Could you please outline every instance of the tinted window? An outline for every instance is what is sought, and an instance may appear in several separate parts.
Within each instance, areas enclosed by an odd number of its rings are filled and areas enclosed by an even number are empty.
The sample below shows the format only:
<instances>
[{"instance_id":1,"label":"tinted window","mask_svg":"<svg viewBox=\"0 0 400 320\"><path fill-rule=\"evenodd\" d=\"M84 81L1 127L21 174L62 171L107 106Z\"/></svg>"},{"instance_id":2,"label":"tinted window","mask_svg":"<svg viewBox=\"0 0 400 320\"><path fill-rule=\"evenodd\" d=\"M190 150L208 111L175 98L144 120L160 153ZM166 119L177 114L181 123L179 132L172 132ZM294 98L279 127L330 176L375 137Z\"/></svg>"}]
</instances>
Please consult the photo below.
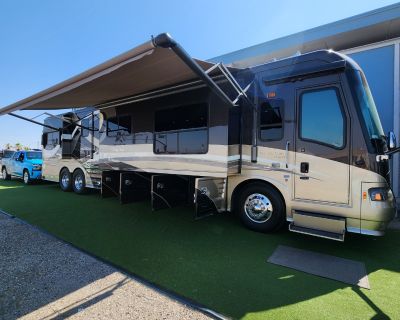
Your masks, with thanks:
<instances>
[{"instance_id":1,"label":"tinted window","mask_svg":"<svg viewBox=\"0 0 400 320\"><path fill-rule=\"evenodd\" d=\"M3 158L12 158L13 154L14 156L14 151L4 151L3 154Z\"/></svg>"},{"instance_id":2,"label":"tinted window","mask_svg":"<svg viewBox=\"0 0 400 320\"><path fill-rule=\"evenodd\" d=\"M115 137L119 135L130 135L131 133L132 127L131 120L131 116L119 116L117 117L112 117L108 118L107 123L107 135L111 137Z\"/></svg>"},{"instance_id":3,"label":"tinted window","mask_svg":"<svg viewBox=\"0 0 400 320\"><path fill-rule=\"evenodd\" d=\"M59 144L60 133L57 131L53 132L51 132L47 133L47 142L46 146L51 146L53 147Z\"/></svg>"},{"instance_id":4,"label":"tinted window","mask_svg":"<svg viewBox=\"0 0 400 320\"><path fill-rule=\"evenodd\" d=\"M156 111L155 116L155 131L157 132L177 130L207 127L207 114L208 104L193 104L195 105L190 105Z\"/></svg>"},{"instance_id":5,"label":"tinted window","mask_svg":"<svg viewBox=\"0 0 400 320\"><path fill-rule=\"evenodd\" d=\"M42 159L42 153L40 152L26 152L27 159Z\"/></svg>"},{"instance_id":6,"label":"tinted window","mask_svg":"<svg viewBox=\"0 0 400 320\"><path fill-rule=\"evenodd\" d=\"M261 104L260 109L260 140L281 140L283 136L283 100L270 100L265 102Z\"/></svg>"},{"instance_id":7,"label":"tinted window","mask_svg":"<svg viewBox=\"0 0 400 320\"><path fill-rule=\"evenodd\" d=\"M306 92L301 95L300 108L300 136L302 139L314 141L329 145L336 148L343 148L345 143L344 135L345 124L339 96L337 90L333 88L328 88L314 91Z\"/></svg>"},{"instance_id":8,"label":"tinted window","mask_svg":"<svg viewBox=\"0 0 400 320\"><path fill-rule=\"evenodd\" d=\"M193 154L206 153L208 148L208 104L196 104L155 111L155 130L154 153L168 153Z\"/></svg>"}]
</instances>

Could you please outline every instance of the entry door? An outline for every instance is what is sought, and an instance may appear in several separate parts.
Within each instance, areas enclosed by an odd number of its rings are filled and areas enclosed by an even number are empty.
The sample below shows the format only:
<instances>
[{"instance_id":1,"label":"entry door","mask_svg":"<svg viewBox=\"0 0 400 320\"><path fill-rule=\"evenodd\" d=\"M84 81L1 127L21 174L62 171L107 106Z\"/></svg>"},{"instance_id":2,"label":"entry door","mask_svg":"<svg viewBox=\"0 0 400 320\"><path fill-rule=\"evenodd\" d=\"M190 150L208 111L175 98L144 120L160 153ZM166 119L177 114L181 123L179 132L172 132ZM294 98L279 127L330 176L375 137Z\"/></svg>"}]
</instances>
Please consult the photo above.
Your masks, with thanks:
<instances>
[{"instance_id":1,"label":"entry door","mask_svg":"<svg viewBox=\"0 0 400 320\"><path fill-rule=\"evenodd\" d=\"M313 201L345 204L349 203L350 171L349 165L350 157L349 137L350 125L347 109L340 86L332 83L332 85L309 89L303 89L297 90L297 118L295 167L296 172L294 182L294 192L296 200L309 200Z\"/></svg>"}]
</instances>

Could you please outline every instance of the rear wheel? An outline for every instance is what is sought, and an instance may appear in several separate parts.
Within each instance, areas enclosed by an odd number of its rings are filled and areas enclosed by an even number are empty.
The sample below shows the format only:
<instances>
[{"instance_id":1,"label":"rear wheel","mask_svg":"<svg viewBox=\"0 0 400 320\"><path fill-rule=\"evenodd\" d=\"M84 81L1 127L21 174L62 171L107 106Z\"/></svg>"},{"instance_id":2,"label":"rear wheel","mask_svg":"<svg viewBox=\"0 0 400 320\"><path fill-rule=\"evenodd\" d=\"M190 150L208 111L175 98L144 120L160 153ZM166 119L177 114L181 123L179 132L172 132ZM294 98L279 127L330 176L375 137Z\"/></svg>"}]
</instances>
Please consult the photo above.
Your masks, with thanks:
<instances>
[{"instance_id":1,"label":"rear wheel","mask_svg":"<svg viewBox=\"0 0 400 320\"><path fill-rule=\"evenodd\" d=\"M250 229L261 232L270 232L278 229L285 223L285 205L278 191L267 185L260 183L254 183L244 187L238 199L238 212L243 224Z\"/></svg>"},{"instance_id":2,"label":"rear wheel","mask_svg":"<svg viewBox=\"0 0 400 320\"><path fill-rule=\"evenodd\" d=\"M6 167L3 167L2 170L2 178L5 180L10 180L11 178L11 177L8 173Z\"/></svg>"},{"instance_id":3,"label":"rear wheel","mask_svg":"<svg viewBox=\"0 0 400 320\"><path fill-rule=\"evenodd\" d=\"M25 185L26 183L26 185L30 183L30 176L29 171L25 169L23 172L23 181Z\"/></svg>"},{"instance_id":4,"label":"rear wheel","mask_svg":"<svg viewBox=\"0 0 400 320\"><path fill-rule=\"evenodd\" d=\"M73 173L72 184L73 189L75 193L80 194L84 194L86 191L86 185L85 176L82 170L78 169Z\"/></svg>"},{"instance_id":5,"label":"rear wheel","mask_svg":"<svg viewBox=\"0 0 400 320\"><path fill-rule=\"evenodd\" d=\"M59 179L59 184L61 189L66 192L72 190L72 179L71 174L68 169L65 168L61 171Z\"/></svg>"}]
</instances>

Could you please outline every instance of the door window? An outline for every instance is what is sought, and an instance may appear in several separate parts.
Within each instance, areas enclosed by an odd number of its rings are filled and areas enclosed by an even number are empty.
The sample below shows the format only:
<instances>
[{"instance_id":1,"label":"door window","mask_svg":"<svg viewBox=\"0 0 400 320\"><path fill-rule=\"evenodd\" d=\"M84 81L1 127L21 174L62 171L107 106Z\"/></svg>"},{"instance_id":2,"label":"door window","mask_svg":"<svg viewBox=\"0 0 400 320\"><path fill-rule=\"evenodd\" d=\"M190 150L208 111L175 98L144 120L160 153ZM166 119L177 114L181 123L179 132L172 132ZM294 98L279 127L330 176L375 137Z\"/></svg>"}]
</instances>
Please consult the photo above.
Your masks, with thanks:
<instances>
[{"instance_id":1,"label":"door window","mask_svg":"<svg viewBox=\"0 0 400 320\"><path fill-rule=\"evenodd\" d=\"M302 93L300 97L300 138L303 140L313 141L319 143L335 148L340 149L344 148L345 144L345 119L338 91L336 88L330 87L332 88L327 88L309 91Z\"/></svg>"}]
</instances>

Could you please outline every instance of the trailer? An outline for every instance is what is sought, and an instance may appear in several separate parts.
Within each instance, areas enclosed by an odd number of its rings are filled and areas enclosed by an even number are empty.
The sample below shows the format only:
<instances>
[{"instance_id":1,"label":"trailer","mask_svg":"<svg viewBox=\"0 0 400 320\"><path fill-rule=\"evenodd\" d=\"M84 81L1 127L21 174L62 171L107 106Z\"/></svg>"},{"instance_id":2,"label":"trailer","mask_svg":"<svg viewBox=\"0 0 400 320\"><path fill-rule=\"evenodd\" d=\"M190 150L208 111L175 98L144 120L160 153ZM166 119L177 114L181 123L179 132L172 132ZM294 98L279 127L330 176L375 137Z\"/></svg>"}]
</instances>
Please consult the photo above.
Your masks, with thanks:
<instances>
[{"instance_id":1,"label":"trailer","mask_svg":"<svg viewBox=\"0 0 400 320\"><path fill-rule=\"evenodd\" d=\"M153 210L193 204L195 219L223 212L236 212L246 227L261 232L275 231L288 221L290 231L343 241L346 231L376 236L383 235L387 225L395 215L395 202L390 186L389 156L398 150L393 133L386 138L368 85L361 68L347 56L332 51L322 50L242 69L193 59L167 34L161 34L139 47L33 96L0 109L0 114L9 114L37 123L13 112L26 109L56 109L75 108L70 112L56 116L50 114L43 124L43 178L60 184L62 190L84 193L87 187L100 189L103 197L115 196L123 203L150 199Z\"/></svg>"}]
</instances>

